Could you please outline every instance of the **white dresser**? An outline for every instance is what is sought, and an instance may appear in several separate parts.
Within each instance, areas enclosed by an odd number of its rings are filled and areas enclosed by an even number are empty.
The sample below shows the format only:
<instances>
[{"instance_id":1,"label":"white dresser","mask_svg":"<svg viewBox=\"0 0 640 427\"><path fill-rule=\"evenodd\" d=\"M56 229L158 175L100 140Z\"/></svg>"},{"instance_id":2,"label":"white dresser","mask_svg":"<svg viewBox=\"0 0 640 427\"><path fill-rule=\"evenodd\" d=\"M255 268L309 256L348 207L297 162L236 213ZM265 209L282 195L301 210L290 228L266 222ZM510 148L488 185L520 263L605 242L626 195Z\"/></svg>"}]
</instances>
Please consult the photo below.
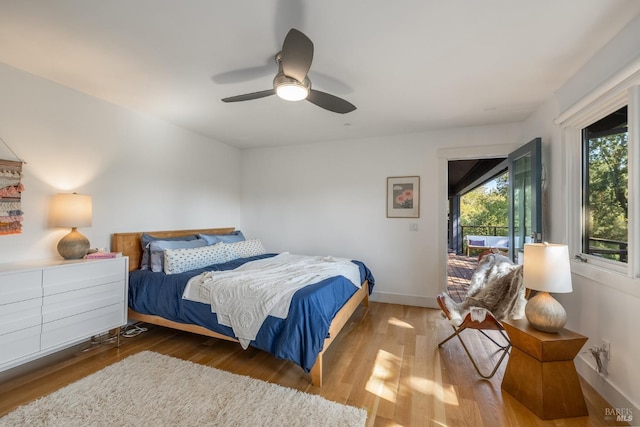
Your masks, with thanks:
<instances>
[{"instance_id":1,"label":"white dresser","mask_svg":"<svg viewBox=\"0 0 640 427\"><path fill-rule=\"evenodd\" d=\"M65 261L61 260L32 261L22 263L0 264L0 372L78 343L90 337L124 325L127 321L128 257L110 259Z\"/></svg>"}]
</instances>

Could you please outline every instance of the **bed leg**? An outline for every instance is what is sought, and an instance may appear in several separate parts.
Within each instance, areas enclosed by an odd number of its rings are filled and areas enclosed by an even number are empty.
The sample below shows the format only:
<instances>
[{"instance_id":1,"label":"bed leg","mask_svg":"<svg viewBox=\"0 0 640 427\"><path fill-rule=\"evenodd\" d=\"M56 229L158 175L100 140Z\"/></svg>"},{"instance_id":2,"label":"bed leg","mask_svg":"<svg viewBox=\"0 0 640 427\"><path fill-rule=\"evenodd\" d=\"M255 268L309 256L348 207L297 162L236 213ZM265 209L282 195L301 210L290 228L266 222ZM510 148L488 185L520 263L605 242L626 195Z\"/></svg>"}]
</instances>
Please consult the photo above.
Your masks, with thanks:
<instances>
[{"instance_id":1,"label":"bed leg","mask_svg":"<svg viewBox=\"0 0 640 427\"><path fill-rule=\"evenodd\" d=\"M316 363L315 363L310 372L311 378L312 380L312 384L317 387L322 387L322 353L317 356Z\"/></svg>"}]
</instances>

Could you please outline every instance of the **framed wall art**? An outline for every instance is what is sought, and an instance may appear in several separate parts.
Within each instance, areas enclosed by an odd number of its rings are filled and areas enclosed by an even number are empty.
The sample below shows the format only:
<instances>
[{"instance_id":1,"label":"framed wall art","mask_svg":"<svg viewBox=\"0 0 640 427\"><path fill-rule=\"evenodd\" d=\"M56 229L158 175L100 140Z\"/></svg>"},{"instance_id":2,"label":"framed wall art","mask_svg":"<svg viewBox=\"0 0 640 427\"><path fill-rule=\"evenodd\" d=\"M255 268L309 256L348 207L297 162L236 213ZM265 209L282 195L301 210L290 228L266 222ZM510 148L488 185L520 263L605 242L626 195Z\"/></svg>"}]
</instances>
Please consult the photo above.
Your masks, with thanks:
<instances>
[{"instance_id":1,"label":"framed wall art","mask_svg":"<svg viewBox=\"0 0 640 427\"><path fill-rule=\"evenodd\" d=\"M420 176L405 176L403 177L387 177L387 218L419 218L419 214Z\"/></svg>"}]
</instances>

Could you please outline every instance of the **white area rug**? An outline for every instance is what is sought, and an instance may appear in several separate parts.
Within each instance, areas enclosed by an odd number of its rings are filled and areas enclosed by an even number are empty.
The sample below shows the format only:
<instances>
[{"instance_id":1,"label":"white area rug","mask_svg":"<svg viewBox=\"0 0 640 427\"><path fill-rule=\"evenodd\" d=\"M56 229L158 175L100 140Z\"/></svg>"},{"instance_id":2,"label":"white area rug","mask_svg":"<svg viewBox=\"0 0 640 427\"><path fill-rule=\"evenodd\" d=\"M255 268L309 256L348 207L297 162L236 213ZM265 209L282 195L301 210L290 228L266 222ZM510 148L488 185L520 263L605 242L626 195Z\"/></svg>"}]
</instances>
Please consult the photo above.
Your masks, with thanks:
<instances>
[{"instance_id":1,"label":"white area rug","mask_svg":"<svg viewBox=\"0 0 640 427\"><path fill-rule=\"evenodd\" d=\"M231 426L364 426L368 415L365 410L332 402L320 397L288 388L152 352L146 351L129 357L29 404L18 408L0 419L0 426Z\"/></svg>"}]
</instances>

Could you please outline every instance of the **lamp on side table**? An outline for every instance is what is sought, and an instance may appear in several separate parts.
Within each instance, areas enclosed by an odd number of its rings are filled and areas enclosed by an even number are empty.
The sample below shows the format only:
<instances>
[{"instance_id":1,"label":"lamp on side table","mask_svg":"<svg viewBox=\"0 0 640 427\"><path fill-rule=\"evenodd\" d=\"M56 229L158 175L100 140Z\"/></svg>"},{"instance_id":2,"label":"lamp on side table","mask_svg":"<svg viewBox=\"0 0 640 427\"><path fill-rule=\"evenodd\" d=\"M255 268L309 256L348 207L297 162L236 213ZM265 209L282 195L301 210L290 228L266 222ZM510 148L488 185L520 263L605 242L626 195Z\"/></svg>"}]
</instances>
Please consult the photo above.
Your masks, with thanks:
<instances>
[{"instance_id":1,"label":"lamp on side table","mask_svg":"<svg viewBox=\"0 0 640 427\"><path fill-rule=\"evenodd\" d=\"M57 249L60 255L66 259L82 259L87 253L90 246L89 240L83 235L77 231L77 227L90 227L92 223L92 207L91 196L74 193L67 194L58 194L54 196L51 215L52 215L53 224L58 227L68 227L72 230L58 242Z\"/></svg>"},{"instance_id":2,"label":"lamp on side table","mask_svg":"<svg viewBox=\"0 0 640 427\"><path fill-rule=\"evenodd\" d=\"M525 313L530 324L536 329L543 332L556 333L564 327L567 319L566 311L560 303L551 296L548 292L561 293L567 293L572 292L572 286L568 245L545 243L524 244L523 280L525 288L538 291L526 304Z\"/></svg>"}]
</instances>

